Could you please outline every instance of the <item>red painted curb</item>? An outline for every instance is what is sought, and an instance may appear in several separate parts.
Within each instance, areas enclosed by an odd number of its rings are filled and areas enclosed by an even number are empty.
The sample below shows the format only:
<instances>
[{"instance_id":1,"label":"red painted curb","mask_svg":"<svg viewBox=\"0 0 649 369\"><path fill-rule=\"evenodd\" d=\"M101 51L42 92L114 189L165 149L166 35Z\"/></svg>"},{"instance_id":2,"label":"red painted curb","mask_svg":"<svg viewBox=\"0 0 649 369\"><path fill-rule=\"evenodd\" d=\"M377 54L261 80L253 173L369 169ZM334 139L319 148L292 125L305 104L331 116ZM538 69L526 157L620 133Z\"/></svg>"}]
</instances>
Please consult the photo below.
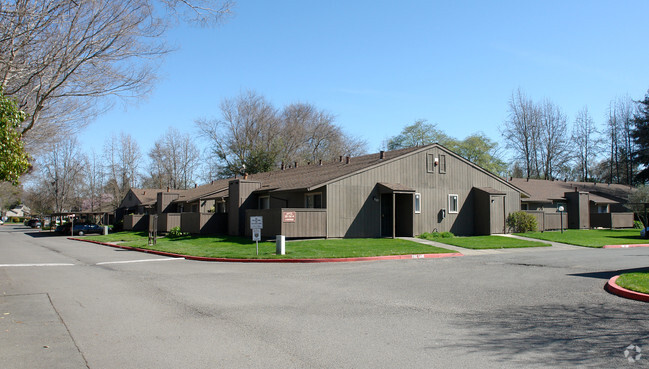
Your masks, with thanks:
<instances>
[{"instance_id":1,"label":"red painted curb","mask_svg":"<svg viewBox=\"0 0 649 369\"><path fill-rule=\"evenodd\" d=\"M165 256L176 257L181 257L188 260L222 262L237 262L260 263L314 263L337 262L371 261L382 260L424 259L425 258L439 258L465 256L460 253L422 254L392 255L368 257L344 258L329 258L307 259L245 259L223 258L217 258L201 257L178 254L119 245L90 240L68 237L68 239L78 241L93 243L111 247Z\"/></svg>"},{"instance_id":2,"label":"red painted curb","mask_svg":"<svg viewBox=\"0 0 649 369\"><path fill-rule=\"evenodd\" d=\"M624 248L643 247L649 247L649 244L631 244L627 245L606 245L602 247L604 248Z\"/></svg>"},{"instance_id":3,"label":"red painted curb","mask_svg":"<svg viewBox=\"0 0 649 369\"><path fill-rule=\"evenodd\" d=\"M605 290L613 294L626 298L645 302L649 302L649 294L646 294L626 289L616 284L616 280L620 277L618 275L609 279L609 280L605 286Z\"/></svg>"}]
</instances>

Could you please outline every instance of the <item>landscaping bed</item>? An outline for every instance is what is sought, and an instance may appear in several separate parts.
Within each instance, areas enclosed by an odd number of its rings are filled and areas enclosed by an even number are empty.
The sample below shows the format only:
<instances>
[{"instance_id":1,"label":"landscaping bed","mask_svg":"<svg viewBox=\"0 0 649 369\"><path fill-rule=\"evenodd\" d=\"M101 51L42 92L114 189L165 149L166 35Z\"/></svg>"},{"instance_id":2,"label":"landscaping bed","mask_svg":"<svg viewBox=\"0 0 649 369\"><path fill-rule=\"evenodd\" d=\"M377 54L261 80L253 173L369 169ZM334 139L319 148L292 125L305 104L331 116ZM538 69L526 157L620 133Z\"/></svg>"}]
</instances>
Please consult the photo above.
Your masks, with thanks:
<instances>
[{"instance_id":1,"label":"landscaping bed","mask_svg":"<svg viewBox=\"0 0 649 369\"><path fill-rule=\"evenodd\" d=\"M276 246L274 242L259 242L259 255L256 254L256 243L247 238L228 236L192 236L168 237L158 238L157 245L148 246L148 234L144 232L120 232L104 236L89 236L81 238L100 242L117 243L122 246L153 250L176 254L212 258L249 259L308 259L331 258L350 258L418 254L433 254L454 253L454 251L410 241L397 239L339 239L286 241L286 255L276 255Z\"/></svg>"},{"instance_id":2,"label":"landscaping bed","mask_svg":"<svg viewBox=\"0 0 649 369\"><path fill-rule=\"evenodd\" d=\"M609 245L648 244L649 240L640 237L640 230L636 229L631 229L611 230L607 229L587 230L581 230L569 229L562 232L558 231L532 232L516 234L521 236L531 238L580 246L598 248Z\"/></svg>"}]
</instances>

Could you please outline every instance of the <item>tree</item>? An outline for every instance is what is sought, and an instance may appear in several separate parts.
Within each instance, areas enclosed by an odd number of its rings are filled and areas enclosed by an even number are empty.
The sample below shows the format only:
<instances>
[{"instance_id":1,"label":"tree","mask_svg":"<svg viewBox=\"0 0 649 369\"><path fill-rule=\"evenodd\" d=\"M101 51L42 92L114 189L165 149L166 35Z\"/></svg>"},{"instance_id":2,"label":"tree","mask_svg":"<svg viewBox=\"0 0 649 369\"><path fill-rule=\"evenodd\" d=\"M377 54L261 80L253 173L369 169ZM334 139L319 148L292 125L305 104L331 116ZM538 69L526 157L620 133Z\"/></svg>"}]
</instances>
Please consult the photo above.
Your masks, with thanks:
<instances>
[{"instance_id":1,"label":"tree","mask_svg":"<svg viewBox=\"0 0 649 369\"><path fill-rule=\"evenodd\" d=\"M387 150L395 150L410 147L416 147L436 143L447 146L452 140L441 131L436 128L436 124L426 123L428 121L424 119L420 119L415 121L412 125L406 126L399 135L392 137L387 140L386 146Z\"/></svg>"},{"instance_id":2,"label":"tree","mask_svg":"<svg viewBox=\"0 0 649 369\"><path fill-rule=\"evenodd\" d=\"M38 161L38 170L40 174L40 182L45 192L53 205L53 211L58 212L80 208L79 199L79 192L83 178L83 169L86 163L86 158L79 149L79 145L75 137L70 137L58 142L51 144L46 154L41 157Z\"/></svg>"},{"instance_id":3,"label":"tree","mask_svg":"<svg viewBox=\"0 0 649 369\"><path fill-rule=\"evenodd\" d=\"M93 116L109 107L111 99L105 99L110 96L137 97L144 95L149 91L155 78L155 71L160 57L171 50L164 43L162 36L174 18L193 21L203 24L216 23L231 12L231 1L207 0L89 0L85 1L35 0L11 0L0 4L0 85L6 94L17 100L19 109L25 111L29 118L21 128L21 132L32 144L42 141L50 141L86 124Z\"/></svg>"},{"instance_id":4,"label":"tree","mask_svg":"<svg viewBox=\"0 0 649 369\"><path fill-rule=\"evenodd\" d=\"M501 132L505 140L507 149L513 149L515 157L524 164L524 173L528 178L538 176L539 171L538 158L538 148L540 144L540 113L538 108L519 88L512 96L509 102L509 118L505 122L504 127Z\"/></svg>"},{"instance_id":5,"label":"tree","mask_svg":"<svg viewBox=\"0 0 649 369\"><path fill-rule=\"evenodd\" d=\"M632 154L636 151L633 143L632 136L634 109L633 101L627 97L623 97L610 102L608 111L607 130L607 135L610 142L609 173L607 180L613 183L632 184L634 175L637 165L633 160Z\"/></svg>"},{"instance_id":6,"label":"tree","mask_svg":"<svg viewBox=\"0 0 649 369\"><path fill-rule=\"evenodd\" d=\"M575 156L579 173L579 180L588 182L591 177L591 170L600 150L601 144L601 140L596 126L586 107L583 107L578 113L573 126L571 139L574 149Z\"/></svg>"},{"instance_id":7,"label":"tree","mask_svg":"<svg viewBox=\"0 0 649 369\"><path fill-rule=\"evenodd\" d=\"M0 89L0 182L5 181L11 182L14 185L18 185L20 176L27 172L31 166L30 161L30 157L25 150L24 143L21 139L20 131L20 127L25 118L25 113L19 110L14 102L5 96Z\"/></svg>"},{"instance_id":8,"label":"tree","mask_svg":"<svg viewBox=\"0 0 649 369\"><path fill-rule=\"evenodd\" d=\"M326 160L337 155L353 155L364 151L365 142L345 135L341 129L333 123L334 119L332 115L309 104L292 104L286 107L280 112L262 96L252 91L248 91L233 99L225 99L221 104L221 119L197 119L196 124L204 138L209 141L213 160L218 163L220 178L236 174L265 172L274 169L281 162Z\"/></svg>"},{"instance_id":9,"label":"tree","mask_svg":"<svg viewBox=\"0 0 649 369\"><path fill-rule=\"evenodd\" d=\"M104 156L106 179L106 189L112 197L112 206L116 208L130 189L137 186L139 175L139 168L141 155L139 147L136 141L128 134L121 133L119 136L113 135L105 142L103 156Z\"/></svg>"},{"instance_id":10,"label":"tree","mask_svg":"<svg viewBox=\"0 0 649 369\"><path fill-rule=\"evenodd\" d=\"M506 175L507 165L499 156L498 149L498 144L490 139L482 133L477 133L469 136L461 141L457 141L449 148L461 156L475 164L495 174L503 176Z\"/></svg>"},{"instance_id":11,"label":"tree","mask_svg":"<svg viewBox=\"0 0 649 369\"><path fill-rule=\"evenodd\" d=\"M627 206L631 208L631 209L642 222L645 228L649 226L649 219L647 219L645 211L645 204L649 204L649 186L645 185L639 185L629 196L629 203Z\"/></svg>"},{"instance_id":12,"label":"tree","mask_svg":"<svg viewBox=\"0 0 649 369\"><path fill-rule=\"evenodd\" d=\"M154 147L150 150L149 155L151 162L150 173L150 177L155 188L163 188L166 186L175 189L186 189L196 182L196 172L200 163L200 153L194 142L193 138L188 134L182 134L173 128L169 128L167 132L159 139L154 143Z\"/></svg>"},{"instance_id":13,"label":"tree","mask_svg":"<svg viewBox=\"0 0 649 369\"><path fill-rule=\"evenodd\" d=\"M540 150L540 161L543 166L543 178L550 180L554 179L554 174L561 166L567 162L569 150L569 140L567 132L567 122L565 114L555 104L548 100L545 100L540 107L540 128L539 143L537 146Z\"/></svg>"},{"instance_id":14,"label":"tree","mask_svg":"<svg viewBox=\"0 0 649 369\"><path fill-rule=\"evenodd\" d=\"M649 91L645 96L644 100L638 101L638 108L633 118L634 127L632 131L632 137L637 149L635 152L634 158L636 162L645 165L643 169L637 173L636 178L639 181L646 183L649 178Z\"/></svg>"}]
</instances>

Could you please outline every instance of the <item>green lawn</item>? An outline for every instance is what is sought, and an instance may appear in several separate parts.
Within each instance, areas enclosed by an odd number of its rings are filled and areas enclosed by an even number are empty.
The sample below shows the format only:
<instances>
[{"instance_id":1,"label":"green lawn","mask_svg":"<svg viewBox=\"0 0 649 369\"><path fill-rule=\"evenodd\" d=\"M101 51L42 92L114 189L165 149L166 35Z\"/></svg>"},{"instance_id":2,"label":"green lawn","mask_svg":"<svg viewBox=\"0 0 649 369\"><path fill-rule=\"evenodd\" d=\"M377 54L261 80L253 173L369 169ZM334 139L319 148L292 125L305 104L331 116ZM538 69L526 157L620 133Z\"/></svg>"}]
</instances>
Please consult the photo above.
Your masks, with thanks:
<instances>
[{"instance_id":1,"label":"green lawn","mask_svg":"<svg viewBox=\"0 0 649 369\"><path fill-rule=\"evenodd\" d=\"M394 239L344 239L287 241L286 246L286 255L275 255L275 242L259 242L259 253L257 257L255 243L248 238L225 236L184 236L176 238L158 238L156 246L147 246L148 234L145 232L121 232L104 236L88 236L82 238L104 242L117 242L121 245L146 249L150 249L178 254L202 257L245 259L261 258L266 259L298 259L363 257L393 255L451 253L455 251L404 240Z\"/></svg>"},{"instance_id":2,"label":"green lawn","mask_svg":"<svg viewBox=\"0 0 649 369\"><path fill-rule=\"evenodd\" d=\"M438 242L470 249L487 249L510 248L539 247L546 247L552 245L542 242L522 240L514 238L499 236L474 236L470 237L438 238L433 239Z\"/></svg>"},{"instance_id":3,"label":"green lawn","mask_svg":"<svg viewBox=\"0 0 649 369\"><path fill-rule=\"evenodd\" d=\"M580 230L568 229L562 233L559 231L533 232L523 233L518 235L531 238L588 247L600 248L606 245L615 245L634 244L649 243L649 240L640 237L640 230L636 229L610 230L605 229L601 230Z\"/></svg>"},{"instance_id":4,"label":"green lawn","mask_svg":"<svg viewBox=\"0 0 649 369\"><path fill-rule=\"evenodd\" d=\"M628 274L623 274L617 279L616 284L622 287L634 291L649 294L649 273L626 273Z\"/></svg>"}]
</instances>

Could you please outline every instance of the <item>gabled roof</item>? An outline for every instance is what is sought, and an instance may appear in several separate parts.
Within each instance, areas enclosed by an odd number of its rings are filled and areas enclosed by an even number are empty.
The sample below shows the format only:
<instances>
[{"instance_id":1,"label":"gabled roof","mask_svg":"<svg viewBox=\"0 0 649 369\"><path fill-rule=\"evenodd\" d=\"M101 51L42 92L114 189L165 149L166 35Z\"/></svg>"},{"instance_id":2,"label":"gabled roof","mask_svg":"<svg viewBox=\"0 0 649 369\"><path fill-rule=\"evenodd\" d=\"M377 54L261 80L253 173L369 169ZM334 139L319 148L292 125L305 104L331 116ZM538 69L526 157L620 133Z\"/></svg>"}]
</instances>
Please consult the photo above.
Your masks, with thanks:
<instances>
[{"instance_id":1,"label":"gabled roof","mask_svg":"<svg viewBox=\"0 0 649 369\"><path fill-rule=\"evenodd\" d=\"M165 191L161 189L141 189L131 188L130 190L136 197L140 203L140 204L145 206L150 205L154 205L157 201L157 193Z\"/></svg>"},{"instance_id":2,"label":"gabled roof","mask_svg":"<svg viewBox=\"0 0 649 369\"><path fill-rule=\"evenodd\" d=\"M390 162L434 147L440 148L478 170L500 181L504 184L519 192L524 192L514 185L474 164L438 144L429 145L384 152L382 157L377 153L350 158L349 164L346 158L330 162L319 164L301 165L297 167L269 172L255 174L248 176L248 180L261 182L262 186L258 191L279 191L304 190L311 191L330 183Z\"/></svg>"},{"instance_id":3,"label":"gabled roof","mask_svg":"<svg viewBox=\"0 0 649 369\"><path fill-rule=\"evenodd\" d=\"M525 202L531 202L550 203L554 201L565 201L564 193L568 192L572 192L576 191L587 192L591 193L591 200L600 203L604 203L608 199L612 203L627 202L628 196L634 189L627 185L586 182L560 181L554 181L537 179L511 178L510 182L522 189L531 196L521 200Z\"/></svg>"},{"instance_id":4,"label":"gabled roof","mask_svg":"<svg viewBox=\"0 0 649 369\"><path fill-rule=\"evenodd\" d=\"M180 194L179 198L175 201L192 202L201 199L205 199L217 197L228 197L228 184L231 179L220 179L207 184L190 189L179 191L176 190L172 192L176 192Z\"/></svg>"}]
</instances>

